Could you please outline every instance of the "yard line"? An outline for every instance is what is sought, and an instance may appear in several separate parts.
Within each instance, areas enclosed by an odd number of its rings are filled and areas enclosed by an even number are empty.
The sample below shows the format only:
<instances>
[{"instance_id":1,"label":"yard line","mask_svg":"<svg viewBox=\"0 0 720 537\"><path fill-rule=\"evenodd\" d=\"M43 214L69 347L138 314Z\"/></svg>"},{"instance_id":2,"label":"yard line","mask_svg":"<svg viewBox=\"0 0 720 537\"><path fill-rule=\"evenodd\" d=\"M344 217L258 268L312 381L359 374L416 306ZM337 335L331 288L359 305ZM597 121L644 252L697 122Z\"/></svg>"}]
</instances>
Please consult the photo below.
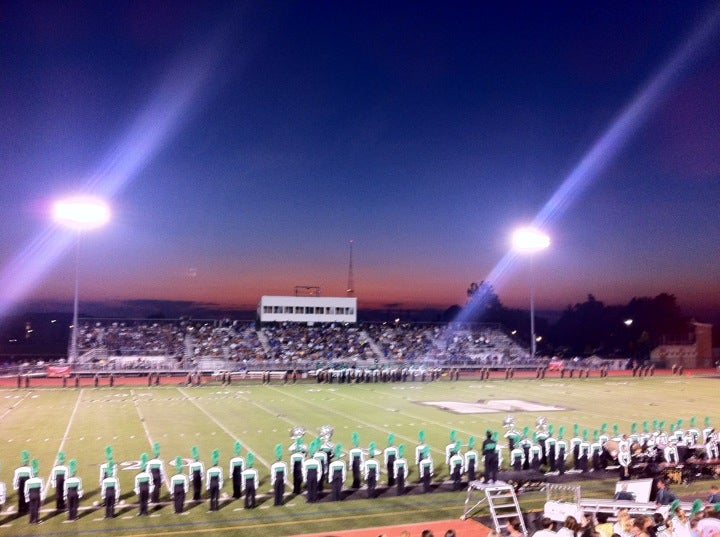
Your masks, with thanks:
<instances>
[{"instance_id":1,"label":"yard line","mask_svg":"<svg viewBox=\"0 0 720 537\"><path fill-rule=\"evenodd\" d=\"M212 415L204 409L181 388L177 388L178 391L185 396L188 401L189 401L229 436L234 440L240 440L237 436L221 423ZM254 454L256 460L258 460L266 467L270 470L271 464L263 458L253 449L247 443L243 441L243 443L246 449Z\"/></svg>"},{"instance_id":2,"label":"yard line","mask_svg":"<svg viewBox=\"0 0 720 537\"><path fill-rule=\"evenodd\" d=\"M28 398L31 393L32 392L27 392L24 397L23 397L18 401L7 409L1 416L0 414L0 420L4 419L7 414L13 410Z\"/></svg>"},{"instance_id":3,"label":"yard line","mask_svg":"<svg viewBox=\"0 0 720 537\"><path fill-rule=\"evenodd\" d=\"M135 407L141 422L147 438L150 444L151 448L154 446L154 442L151 436L144 417L141 412L138 404L139 400L135 395L135 391L131 389L130 392L133 399L133 403ZM165 484L168 489L170 489L170 483L167 477L167 472L166 475Z\"/></svg>"},{"instance_id":4,"label":"yard line","mask_svg":"<svg viewBox=\"0 0 720 537\"><path fill-rule=\"evenodd\" d=\"M63 436L59 447L57 451L59 452L63 451L64 446L67 440L69 433L71 427L80 404L84 391L84 389L80 389L76 402L69 418L67 426ZM47 493L51 484L51 478L45 483L44 496L47 496Z\"/></svg>"}]
</instances>

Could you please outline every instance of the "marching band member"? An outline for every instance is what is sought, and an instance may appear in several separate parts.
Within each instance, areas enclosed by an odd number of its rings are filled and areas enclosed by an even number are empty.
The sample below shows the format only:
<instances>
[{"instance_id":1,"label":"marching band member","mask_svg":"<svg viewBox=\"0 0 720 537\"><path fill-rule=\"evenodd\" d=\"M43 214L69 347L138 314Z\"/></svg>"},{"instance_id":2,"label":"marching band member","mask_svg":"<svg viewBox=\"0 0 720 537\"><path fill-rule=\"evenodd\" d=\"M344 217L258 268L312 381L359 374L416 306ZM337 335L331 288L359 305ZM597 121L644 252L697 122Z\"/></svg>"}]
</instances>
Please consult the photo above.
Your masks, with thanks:
<instances>
[{"instance_id":1,"label":"marching band member","mask_svg":"<svg viewBox=\"0 0 720 537\"><path fill-rule=\"evenodd\" d=\"M78 513L79 501L83 496L82 479L76 475L77 469L77 461L73 459L69 461L69 469L68 467L69 476L65 482L65 498L68 510L68 520L73 521L78 519Z\"/></svg>"},{"instance_id":2,"label":"marching band member","mask_svg":"<svg viewBox=\"0 0 720 537\"><path fill-rule=\"evenodd\" d=\"M117 464L110 464L113 460L113 450L111 446L106 446L105 451L105 457L106 461L101 464L99 468L99 484L102 489L102 484L105 478L108 477L108 471L112 472L113 477L117 477Z\"/></svg>"},{"instance_id":3,"label":"marching band member","mask_svg":"<svg viewBox=\"0 0 720 537\"><path fill-rule=\"evenodd\" d=\"M15 469L13 480L13 489L18 491L18 514L23 515L27 513L27 505L25 493L24 494L26 481L32 477L32 469L29 463L29 452L25 450L21 451L21 465Z\"/></svg>"},{"instance_id":4,"label":"marching band member","mask_svg":"<svg viewBox=\"0 0 720 537\"><path fill-rule=\"evenodd\" d=\"M423 459L425 455L425 450L427 446L425 438L425 431L421 429L418 433L418 439L419 441L415 448L415 464L419 471L420 464Z\"/></svg>"},{"instance_id":5,"label":"marching band member","mask_svg":"<svg viewBox=\"0 0 720 537\"><path fill-rule=\"evenodd\" d=\"M670 464L679 464L679 455L678 448L675 442L669 444L664 448L663 452L663 456L665 461Z\"/></svg>"},{"instance_id":6,"label":"marching band member","mask_svg":"<svg viewBox=\"0 0 720 537\"><path fill-rule=\"evenodd\" d=\"M343 486L347 476L347 470L345 462L341 460L342 452L341 445L336 443L333 460L330 464L328 472L328 480L332 490L332 501L340 501Z\"/></svg>"},{"instance_id":7,"label":"marching band member","mask_svg":"<svg viewBox=\"0 0 720 537\"><path fill-rule=\"evenodd\" d=\"M33 459L31 466L31 476L25 482L24 491L25 500L30 514L29 519L30 524L38 524L41 522L39 518L40 505L44 499L43 479L39 475L39 465L37 459Z\"/></svg>"},{"instance_id":8,"label":"marching band member","mask_svg":"<svg viewBox=\"0 0 720 537\"><path fill-rule=\"evenodd\" d=\"M580 445L584 439L580 436L579 427L578 423L573 425L574 430L574 434L569 443L569 448L573 455L573 471L577 472L581 471L580 466Z\"/></svg>"},{"instance_id":9,"label":"marching band member","mask_svg":"<svg viewBox=\"0 0 720 537\"><path fill-rule=\"evenodd\" d=\"M231 477L233 490L232 496L236 499L241 498L242 484L242 474L245 461L240 455L241 449L241 443L237 440L234 445L234 450L235 456L230 459L229 464L229 476Z\"/></svg>"},{"instance_id":10,"label":"marching band member","mask_svg":"<svg viewBox=\"0 0 720 537\"><path fill-rule=\"evenodd\" d=\"M303 474L303 465L305 458L304 450L303 450L301 438L296 438L291 456L290 457L290 463L293 475L293 494L297 495L302 492Z\"/></svg>"},{"instance_id":11,"label":"marching band member","mask_svg":"<svg viewBox=\"0 0 720 537\"><path fill-rule=\"evenodd\" d=\"M307 490L307 503L315 503L318 498L318 484L321 477L322 467L320 461L319 461L313 457L308 457L303 462L303 480L306 484ZM309 447L309 451L311 452L317 448L316 443L314 440Z\"/></svg>"},{"instance_id":12,"label":"marching band member","mask_svg":"<svg viewBox=\"0 0 720 537\"><path fill-rule=\"evenodd\" d=\"M150 489L153 478L151 474L147 471L148 463L148 455L144 452L140 458L140 472L135 476L134 489L135 494L139 497L139 509L138 516L148 516L148 505L150 494Z\"/></svg>"},{"instance_id":13,"label":"marching band member","mask_svg":"<svg viewBox=\"0 0 720 537\"><path fill-rule=\"evenodd\" d=\"M171 477L169 489L173 500L174 508L174 512L177 514L183 513L186 496L189 489L189 481L187 476L182 473L183 462L181 456L176 456L175 463L176 473Z\"/></svg>"},{"instance_id":14,"label":"marching band member","mask_svg":"<svg viewBox=\"0 0 720 537\"><path fill-rule=\"evenodd\" d=\"M525 461L524 450L518 444L510 453L510 464L514 471L522 471Z\"/></svg>"},{"instance_id":15,"label":"marching band member","mask_svg":"<svg viewBox=\"0 0 720 537\"><path fill-rule=\"evenodd\" d=\"M202 482L204 474L204 466L199 457L199 451L197 447L193 445L191 452L192 460L188 466L188 476L189 480L192 484L193 490L193 501L201 501Z\"/></svg>"},{"instance_id":16,"label":"marching band member","mask_svg":"<svg viewBox=\"0 0 720 537\"><path fill-rule=\"evenodd\" d=\"M147 462L147 471L152 475L152 482L151 499L152 503L159 503L161 487L166 478L164 467L164 462L159 458L160 454L160 445L156 441L153 446L153 458Z\"/></svg>"},{"instance_id":17,"label":"marching band member","mask_svg":"<svg viewBox=\"0 0 720 537\"><path fill-rule=\"evenodd\" d=\"M401 444L397 451L398 457L395 461L394 468L394 474L397 491L397 495L402 495L405 491L405 482L409 473L409 468L406 459L403 458L405 446Z\"/></svg>"},{"instance_id":18,"label":"marching band member","mask_svg":"<svg viewBox=\"0 0 720 537\"><path fill-rule=\"evenodd\" d=\"M537 434L533 432L533 441L530 447L529 453L530 461L530 468L536 471L539 471L542 459L542 447L537 441Z\"/></svg>"},{"instance_id":19,"label":"marching band member","mask_svg":"<svg viewBox=\"0 0 720 537\"><path fill-rule=\"evenodd\" d=\"M274 494L274 505L279 506L283 504L283 501L285 489L285 481L288 469L287 464L282 459L282 445L278 443L275 447L276 461L271 466L270 471Z\"/></svg>"},{"instance_id":20,"label":"marching band member","mask_svg":"<svg viewBox=\"0 0 720 537\"><path fill-rule=\"evenodd\" d=\"M460 490L462 487L462 476L464 472L464 459L460 452L461 443L458 441L456 444L455 454L450 458L449 467L450 474L453 481L453 490Z\"/></svg>"},{"instance_id":21,"label":"marching band member","mask_svg":"<svg viewBox=\"0 0 720 537\"><path fill-rule=\"evenodd\" d=\"M451 430L449 435L450 441L445 448L445 464L449 467L449 462L451 457L456 453L456 439L457 433L455 430Z\"/></svg>"},{"instance_id":22,"label":"marching band member","mask_svg":"<svg viewBox=\"0 0 720 537\"><path fill-rule=\"evenodd\" d=\"M548 436L545 442L545 452L549 470L551 473L556 471L556 453L557 439L553 435L553 426L549 424L548 429Z\"/></svg>"},{"instance_id":23,"label":"marching band member","mask_svg":"<svg viewBox=\"0 0 720 537\"><path fill-rule=\"evenodd\" d=\"M593 432L593 441L590 445L590 455L592 462L592 467L591 471L600 471L602 468L602 461L603 447L599 439L599 433L596 429Z\"/></svg>"},{"instance_id":24,"label":"marching band member","mask_svg":"<svg viewBox=\"0 0 720 537\"><path fill-rule=\"evenodd\" d=\"M565 427L561 426L558 431L558 439L556 445L557 454L555 459L556 463L556 468L559 475L564 475L565 471L565 463L567 455L567 442L563 439L564 433L564 428Z\"/></svg>"},{"instance_id":25,"label":"marching band member","mask_svg":"<svg viewBox=\"0 0 720 537\"><path fill-rule=\"evenodd\" d=\"M256 491L259 484L259 472L253 467L254 463L254 457L252 453L248 453L247 457L246 466L242 473L242 488L244 492L245 502L245 509L256 508Z\"/></svg>"},{"instance_id":26,"label":"marching band member","mask_svg":"<svg viewBox=\"0 0 720 537\"><path fill-rule=\"evenodd\" d=\"M482 450L484 462L484 468L483 483L494 483L497 479L497 474L499 465L498 456L498 446L494 436L488 429L486 432L486 437L482 445Z\"/></svg>"},{"instance_id":27,"label":"marching band member","mask_svg":"<svg viewBox=\"0 0 720 537\"><path fill-rule=\"evenodd\" d=\"M707 443L709 437L713 434L714 430L712 426L710 426L710 420L709 416L706 416L704 420L704 427L702 431L703 443Z\"/></svg>"},{"instance_id":28,"label":"marching band member","mask_svg":"<svg viewBox=\"0 0 720 537\"><path fill-rule=\"evenodd\" d=\"M219 465L219 450L215 449L212 453L211 461L212 465L207 471L206 476L206 488L209 492L210 500L210 511L215 511L219 510L219 500L220 490L223 485L223 474L222 469Z\"/></svg>"},{"instance_id":29,"label":"marching band member","mask_svg":"<svg viewBox=\"0 0 720 537\"><path fill-rule=\"evenodd\" d=\"M359 447L359 436L357 432L352 432L352 438L353 448L350 449L348 454L349 456L350 465L353 477L352 486L353 489L358 489L361 484L362 469L364 460L364 454L362 448Z\"/></svg>"},{"instance_id":30,"label":"marching band member","mask_svg":"<svg viewBox=\"0 0 720 537\"><path fill-rule=\"evenodd\" d=\"M52 469L49 481L52 487L56 489L56 509L60 511L65 509L65 481L68 473L68 469L65 465L65 452L59 452L57 458L57 464Z\"/></svg>"},{"instance_id":31,"label":"marching band member","mask_svg":"<svg viewBox=\"0 0 720 537\"><path fill-rule=\"evenodd\" d=\"M478 460L478 452L474 449L474 445L476 440L474 436L471 436L468 440L468 449L465 453L464 458L464 464L468 474L468 480L471 482L476 480L476 471Z\"/></svg>"},{"instance_id":32,"label":"marching band member","mask_svg":"<svg viewBox=\"0 0 720 537\"><path fill-rule=\"evenodd\" d=\"M379 475L380 473L380 462L375 458L376 452L376 446L375 442L370 442L368 450L368 458L364 464L364 477L368 490L368 498L374 498Z\"/></svg>"},{"instance_id":33,"label":"marching band member","mask_svg":"<svg viewBox=\"0 0 720 537\"><path fill-rule=\"evenodd\" d=\"M423 490L426 494L431 491L431 482L434 471L434 466L430 451L430 447L426 446L422 456L422 458L418 466L421 481L423 484Z\"/></svg>"},{"instance_id":34,"label":"marching band member","mask_svg":"<svg viewBox=\"0 0 720 537\"><path fill-rule=\"evenodd\" d=\"M590 443L588 440L588 430L584 429L581 443L579 444L578 451L578 468L582 473L586 473L588 470L588 463L590 452Z\"/></svg>"},{"instance_id":35,"label":"marching band member","mask_svg":"<svg viewBox=\"0 0 720 537\"><path fill-rule=\"evenodd\" d=\"M113 518L116 500L120 495L120 488L119 481L117 477L117 469L114 461L111 459L105 463L105 475L101 485L101 497L103 498L105 505L105 518Z\"/></svg>"},{"instance_id":36,"label":"marching band member","mask_svg":"<svg viewBox=\"0 0 720 537\"><path fill-rule=\"evenodd\" d=\"M388 486L391 487L395 485L395 477L396 473L394 467L396 459L398 455L398 448L394 446L394 433L389 433L387 441L387 446L383 453L384 461L388 475Z\"/></svg>"}]
</instances>

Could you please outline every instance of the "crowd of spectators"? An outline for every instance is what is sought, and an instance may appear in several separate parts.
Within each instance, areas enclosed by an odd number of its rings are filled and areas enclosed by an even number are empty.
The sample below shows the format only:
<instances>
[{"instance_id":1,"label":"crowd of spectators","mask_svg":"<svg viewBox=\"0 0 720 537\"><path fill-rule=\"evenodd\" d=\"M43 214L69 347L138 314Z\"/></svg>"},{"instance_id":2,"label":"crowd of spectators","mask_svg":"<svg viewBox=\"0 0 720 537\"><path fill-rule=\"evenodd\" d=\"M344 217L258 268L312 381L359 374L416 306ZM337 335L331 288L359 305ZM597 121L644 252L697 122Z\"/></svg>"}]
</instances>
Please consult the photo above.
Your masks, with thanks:
<instances>
[{"instance_id":1,"label":"crowd of spectators","mask_svg":"<svg viewBox=\"0 0 720 537\"><path fill-rule=\"evenodd\" d=\"M79 324L78 353L81 358L93 349L98 352L87 355L92 360L118 361L118 357L136 357L141 363L146 356L165 357L169 363L181 362L188 366L203 362L235 364L235 368L266 363L321 367L326 364L342 365L390 363L448 365L453 366L465 364L493 367L526 362L529 357L526 349L496 327L480 326L476 327L402 323L397 322L349 324L335 323L310 325L299 323L274 323L258 326L254 323L224 319L219 321L96 321Z\"/></svg>"},{"instance_id":2,"label":"crowd of spectators","mask_svg":"<svg viewBox=\"0 0 720 537\"><path fill-rule=\"evenodd\" d=\"M633 513L627 508L621 508L612 516L606 512L598 512L593 515L583 516L579 519L569 515L562 524L557 524L544 515L536 522L537 530L529 533L534 537L715 537L720 535L720 511L716 508L720 505L716 500L720 499L717 487L713 485L710 496L706 500L694 499L690 513L683 508L678 500L668 503L656 499L657 510L650 514ZM511 519L507 529L510 536L520 527Z\"/></svg>"}]
</instances>

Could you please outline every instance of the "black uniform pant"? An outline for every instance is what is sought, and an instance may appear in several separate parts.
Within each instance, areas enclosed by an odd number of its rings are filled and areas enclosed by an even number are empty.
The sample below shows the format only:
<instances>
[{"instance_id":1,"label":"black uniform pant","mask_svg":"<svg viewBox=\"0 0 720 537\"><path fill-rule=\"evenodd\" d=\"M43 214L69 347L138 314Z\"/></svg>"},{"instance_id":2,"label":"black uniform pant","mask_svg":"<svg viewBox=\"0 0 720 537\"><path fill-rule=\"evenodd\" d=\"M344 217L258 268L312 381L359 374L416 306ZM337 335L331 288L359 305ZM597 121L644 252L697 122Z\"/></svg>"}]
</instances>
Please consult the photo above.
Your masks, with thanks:
<instances>
[{"instance_id":1,"label":"black uniform pant","mask_svg":"<svg viewBox=\"0 0 720 537\"><path fill-rule=\"evenodd\" d=\"M453 486L453 490L457 491L462 488L462 475L460 465L456 465L453 469L452 474Z\"/></svg>"},{"instance_id":2,"label":"black uniform pant","mask_svg":"<svg viewBox=\"0 0 720 537\"><path fill-rule=\"evenodd\" d=\"M352 471L353 477L352 488L357 489L361 486L361 471L360 466L361 466L359 457L354 457L352 463Z\"/></svg>"},{"instance_id":3,"label":"black uniform pant","mask_svg":"<svg viewBox=\"0 0 720 537\"><path fill-rule=\"evenodd\" d=\"M79 496L77 487L72 487L67 489L67 498L68 516L68 520L75 520L78 518Z\"/></svg>"},{"instance_id":4,"label":"black uniform pant","mask_svg":"<svg viewBox=\"0 0 720 537\"><path fill-rule=\"evenodd\" d=\"M144 482L139 484L139 515L148 515L148 507L150 492L150 482Z\"/></svg>"},{"instance_id":5,"label":"black uniform pant","mask_svg":"<svg viewBox=\"0 0 720 537\"><path fill-rule=\"evenodd\" d=\"M341 498L342 484L343 486L342 477L342 470L334 470L332 477L332 501L339 501Z\"/></svg>"},{"instance_id":6,"label":"black uniform pant","mask_svg":"<svg viewBox=\"0 0 720 537\"><path fill-rule=\"evenodd\" d=\"M565 449L561 447L558 451L558 455L556 459L556 464L557 470L559 473L559 475L564 475L565 471Z\"/></svg>"},{"instance_id":7,"label":"black uniform pant","mask_svg":"<svg viewBox=\"0 0 720 537\"><path fill-rule=\"evenodd\" d=\"M549 465L549 468L551 472L555 472L557 468L557 465L555 449L555 445L554 444L549 447L547 456Z\"/></svg>"},{"instance_id":8,"label":"black uniform pant","mask_svg":"<svg viewBox=\"0 0 720 537\"><path fill-rule=\"evenodd\" d=\"M219 478L216 476L212 476L210 480L209 488L210 498L210 511L217 511L219 508Z\"/></svg>"},{"instance_id":9,"label":"black uniform pant","mask_svg":"<svg viewBox=\"0 0 720 537\"><path fill-rule=\"evenodd\" d=\"M389 455L387 463L388 481L388 486L391 487L395 485L394 466L395 461L396 457L393 455Z\"/></svg>"},{"instance_id":10,"label":"black uniform pant","mask_svg":"<svg viewBox=\"0 0 720 537\"><path fill-rule=\"evenodd\" d=\"M471 482L476 480L476 476L475 459L470 459L468 462L468 470L467 468L468 476L468 480Z\"/></svg>"},{"instance_id":11,"label":"black uniform pant","mask_svg":"<svg viewBox=\"0 0 720 537\"><path fill-rule=\"evenodd\" d=\"M21 516L28 512L28 508L26 498L24 492L25 486L25 482L30 478L26 476L18 478L18 512Z\"/></svg>"},{"instance_id":12,"label":"black uniform pant","mask_svg":"<svg viewBox=\"0 0 720 537\"><path fill-rule=\"evenodd\" d=\"M116 492L114 488L107 488L105 498L105 518L114 518L114 511L116 500Z\"/></svg>"},{"instance_id":13,"label":"black uniform pant","mask_svg":"<svg viewBox=\"0 0 720 537\"><path fill-rule=\"evenodd\" d=\"M529 446L524 446L523 449L525 457L522 467L525 471L526 470L530 468L530 459L531 461L530 455L530 451Z\"/></svg>"},{"instance_id":14,"label":"black uniform pant","mask_svg":"<svg viewBox=\"0 0 720 537\"><path fill-rule=\"evenodd\" d=\"M161 479L160 471L157 467L151 470L153 486L151 494L151 501L154 503L158 503L159 501L162 482Z\"/></svg>"},{"instance_id":15,"label":"black uniform pant","mask_svg":"<svg viewBox=\"0 0 720 537\"><path fill-rule=\"evenodd\" d=\"M296 461L293 465L293 493L297 495L301 493L302 489L302 461Z\"/></svg>"},{"instance_id":16,"label":"black uniform pant","mask_svg":"<svg viewBox=\"0 0 720 537\"><path fill-rule=\"evenodd\" d=\"M241 497L242 493L241 491L242 471L242 467L238 465L233 467L232 477L233 493L233 498L237 499Z\"/></svg>"},{"instance_id":17,"label":"black uniform pant","mask_svg":"<svg viewBox=\"0 0 720 537\"><path fill-rule=\"evenodd\" d=\"M284 478L283 474L278 473L275 479L274 484L274 505L279 506L283 504L283 500L285 489L285 485Z\"/></svg>"},{"instance_id":18,"label":"black uniform pant","mask_svg":"<svg viewBox=\"0 0 720 537\"><path fill-rule=\"evenodd\" d=\"M200 471L194 471L192 475L193 496L193 500L197 501L201 500L202 488L202 476Z\"/></svg>"},{"instance_id":19,"label":"black uniform pant","mask_svg":"<svg viewBox=\"0 0 720 537\"><path fill-rule=\"evenodd\" d=\"M56 477L55 485L56 493L56 509L59 511L65 509L65 475L60 475Z\"/></svg>"},{"instance_id":20,"label":"black uniform pant","mask_svg":"<svg viewBox=\"0 0 720 537\"><path fill-rule=\"evenodd\" d=\"M483 478L485 483L497 480L498 462L498 457L496 453L490 454L485 454L485 465ZM471 481L473 480L471 477Z\"/></svg>"},{"instance_id":21,"label":"black uniform pant","mask_svg":"<svg viewBox=\"0 0 720 537\"><path fill-rule=\"evenodd\" d=\"M174 510L176 514L182 513L184 509L184 505L186 496L185 487L183 483L178 483L174 485L173 496Z\"/></svg>"},{"instance_id":22,"label":"black uniform pant","mask_svg":"<svg viewBox=\"0 0 720 537\"><path fill-rule=\"evenodd\" d=\"M245 498L244 502L245 504L245 508L256 508L256 489L255 482L253 478L246 479L245 488Z\"/></svg>"},{"instance_id":23,"label":"black uniform pant","mask_svg":"<svg viewBox=\"0 0 720 537\"><path fill-rule=\"evenodd\" d=\"M307 500L309 503L313 503L317 501L318 495L318 473L316 469L309 469L307 473Z\"/></svg>"},{"instance_id":24,"label":"black uniform pant","mask_svg":"<svg viewBox=\"0 0 720 537\"><path fill-rule=\"evenodd\" d=\"M405 491L405 468L399 468L397 474L396 481L397 495L402 495Z\"/></svg>"},{"instance_id":25,"label":"black uniform pant","mask_svg":"<svg viewBox=\"0 0 720 537\"><path fill-rule=\"evenodd\" d=\"M580 455L578 462L579 468L581 472L586 473L588 470L588 457L586 453Z\"/></svg>"},{"instance_id":26,"label":"black uniform pant","mask_svg":"<svg viewBox=\"0 0 720 537\"><path fill-rule=\"evenodd\" d=\"M30 490L28 495L29 497L28 507L30 515L29 520L30 524L35 524L39 523L39 514L41 499L41 488L37 487Z\"/></svg>"},{"instance_id":27,"label":"black uniform pant","mask_svg":"<svg viewBox=\"0 0 720 537\"><path fill-rule=\"evenodd\" d=\"M375 498L377 482L377 473L375 469L371 468L368 472L367 482L368 492L368 498Z\"/></svg>"},{"instance_id":28,"label":"black uniform pant","mask_svg":"<svg viewBox=\"0 0 720 537\"><path fill-rule=\"evenodd\" d=\"M424 467L422 476L423 490L424 493L429 493L431 490L431 477L430 470L429 468L425 468Z\"/></svg>"}]
</instances>

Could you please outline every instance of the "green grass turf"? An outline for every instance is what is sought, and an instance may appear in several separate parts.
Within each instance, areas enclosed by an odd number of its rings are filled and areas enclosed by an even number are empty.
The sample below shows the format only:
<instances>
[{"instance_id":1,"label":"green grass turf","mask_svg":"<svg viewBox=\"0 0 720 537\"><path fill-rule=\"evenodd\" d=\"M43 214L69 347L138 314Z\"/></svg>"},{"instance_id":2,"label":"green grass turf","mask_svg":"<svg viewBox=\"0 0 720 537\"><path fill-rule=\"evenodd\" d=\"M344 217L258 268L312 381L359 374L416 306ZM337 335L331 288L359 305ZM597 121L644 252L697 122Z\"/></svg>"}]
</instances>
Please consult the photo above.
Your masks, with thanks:
<instances>
[{"instance_id":1,"label":"green grass turf","mask_svg":"<svg viewBox=\"0 0 720 537\"><path fill-rule=\"evenodd\" d=\"M218 448L225 472L236 438L242 442L244 456L252 450L261 478L260 494L270 493L269 466L274 460L274 446L281 442L287 454L290 427L302 424L308 431L308 443L321 425L331 424L335 430L333 440L349 450L353 430L359 433L362 446L374 441L384 449L389 431L395 434L396 444L406 444L408 459L412 459L419 430L424 430L436 464L435 480L447 478L443 452L453 429L464 445L471 434L477 437L479 444L487 428L502 433L502 421L507 413L461 415L421 404L422 400L472 402L490 399L517 399L566 407L562 412L513 412L518 428L534 428L536 418L543 414L556 429L564 424L568 439L575 424L592 431L603 423L619 425L621 431L629 431L631 424L660 419L668 423L697 416L699 426L708 415L713 425L720 425L720 406L716 405L718 379L661 376L649 378L565 379L494 381L465 380L457 382L339 385L302 384L261 386L256 384L208 385L200 387L168 386L125 386L73 389L0 389L0 477L8 486L8 501L0 517L0 535L30 535L38 533L57 535L188 535L192 533L260 535L273 536L455 518L462 514L466 493L411 494L397 499L390 494L377 499L306 504L303 496L286 500L290 505L273 508L271 498L263 499L256 510L242 510L242 501L225 501L219 513L207 513L207 504L189 505L188 515L175 516L169 503L154 511L152 517L138 518L132 489L135 470L120 470L123 505L118 507L115 520L104 521L101 508L83 510L80 521L65 524L66 514L55 515L52 488L43 507L43 526L29 527L26 516L16 519L6 511L17 504L11 476L23 449L39 460L41 474L46 481L59 449L78 461L78 473L84 480L85 495L80 507L88 507L99 501L98 466L104 459L105 447L111 445L121 469L144 453L152 454L152 442L160 442L161 456L168 464L178 455L189 458L192 446L197 446L207 468L212 450ZM611 497L615 481L582 482L585 496ZM541 509L545 495L538 493L522 496L523 509ZM708 482L698 482L675 491L686 496L705 493ZM223 493L231 493L231 484L226 477ZM410 482L418 480L413 467ZM163 501L170 501L163 488Z\"/></svg>"}]
</instances>

